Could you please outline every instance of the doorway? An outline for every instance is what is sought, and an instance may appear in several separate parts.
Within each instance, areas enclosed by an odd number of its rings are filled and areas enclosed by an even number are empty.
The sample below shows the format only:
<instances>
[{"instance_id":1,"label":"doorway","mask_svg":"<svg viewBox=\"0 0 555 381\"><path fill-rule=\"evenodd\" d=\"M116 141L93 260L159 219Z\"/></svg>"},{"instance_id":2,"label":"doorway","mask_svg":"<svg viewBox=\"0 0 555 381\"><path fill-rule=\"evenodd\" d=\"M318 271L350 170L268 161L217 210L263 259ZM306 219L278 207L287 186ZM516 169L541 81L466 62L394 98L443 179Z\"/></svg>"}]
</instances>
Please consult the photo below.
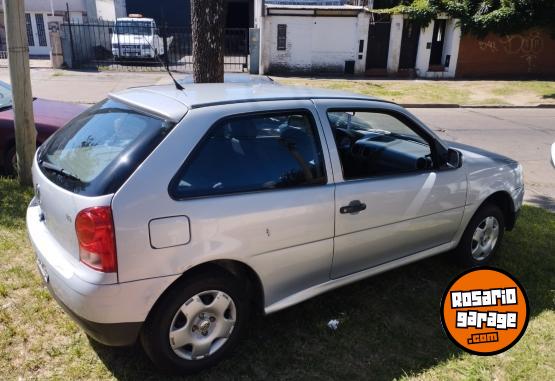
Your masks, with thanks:
<instances>
[{"instance_id":1,"label":"doorway","mask_svg":"<svg viewBox=\"0 0 555 381\"><path fill-rule=\"evenodd\" d=\"M421 27L420 24L412 20L405 19L403 24L403 28L399 64L399 69L414 69L416 64L416 60Z\"/></svg>"},{"instance_id":2,"label":"doorway","mask_svg":"<svg viewBox=\"0 0 555 381\"><path fill-rule=\"evenodd\" d=\"M389 45L391 23L389 15L375 15L376 19L371 19L368 34L367 56L366 63L366 70L375 71L382 71L386 74Z\"/></svg>"},{"instance_id":3,"label":"doorway","mask_svg":"<svg viewBox=\"0 0 555 381\"><path fill-rule=\"evenodd\" d=\"M443 69L443 65L442 61L443 51L445 37L446 19L435 19L434 24L433 35L431 47L430 60L429 64L431 69Z\"/></svg>"},{"instance_id":4,"label":"doorway","mask_svg":"<svg viewBox=\"0 0 555 381\"><path fill-rule=\"evenodd\" d=\"M29 48L29 55L48 55L50 52L50 45L48 40L45 14L41 13L25 13L25 17L27 36Z\"/></svg>"}]
</instances>

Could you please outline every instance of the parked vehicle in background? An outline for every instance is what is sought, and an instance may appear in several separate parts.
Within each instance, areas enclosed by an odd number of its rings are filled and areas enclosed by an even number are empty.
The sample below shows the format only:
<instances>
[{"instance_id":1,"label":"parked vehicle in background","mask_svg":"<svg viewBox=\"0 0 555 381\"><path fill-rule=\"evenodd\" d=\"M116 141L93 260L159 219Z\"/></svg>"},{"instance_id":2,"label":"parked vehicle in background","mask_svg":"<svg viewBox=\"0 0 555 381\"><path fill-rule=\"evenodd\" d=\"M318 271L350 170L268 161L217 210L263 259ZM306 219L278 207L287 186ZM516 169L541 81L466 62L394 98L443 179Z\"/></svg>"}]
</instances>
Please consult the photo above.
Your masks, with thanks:
<instances>
[{"instance_id":1,"label":"parked vehicle in background","mask_svg":"<svg viewBox=\"0 0 555 381\"><path fill-rule=\"evenodd\" d=\"M37 146L43 143L50 135L86 109L84 106L63 102L35 98L33 102L33 109L35 122L35 126L37 131ZM0 80L0 166L5 174L12 175L15 173L15 164L16 160L15 139L14 116L12 105L12 91L10 85Z\"/></svg>"},{"instance_id":2,"label":"parked vehicle in background","mask_svg":"<svg viewBox=\"0 0 555 381\"><path fill-rule=\"evenodd\" d=\"M157 55L161 56L166 53L162 37L160 37L155 21L151 18L145 18L139 15L129 15L133 17L117 18L111 39L112 51L114 58L133 58L137 59L144 58L156 58ZM168 47L171 43L171 36L167 42Z\"/></svg>"},{"instance_id":3,"label":"parked vehicle in background","mask_svg":"<svg viewBox=\"0 0 555 381\"><path fill-rule=\"evenodd\" d=\"M130 345L139 338L148 356L161 368L181 373L194 372L216 363L232 351L249 324L250 311L255 308L270 314L341 286L446 251L468 267L490 262L506 231L513 229L524 193L521 165L509 158L469 146L444 142L400 105L354 94L263 84L227 83L187 85L182 92L171 86L136 88L114 94L69 123L38 150L32 170L36 194L27 211L27 230L37 254L38 267L53 296L94 339L109 345Z\"/></svg>"}]
</instances>

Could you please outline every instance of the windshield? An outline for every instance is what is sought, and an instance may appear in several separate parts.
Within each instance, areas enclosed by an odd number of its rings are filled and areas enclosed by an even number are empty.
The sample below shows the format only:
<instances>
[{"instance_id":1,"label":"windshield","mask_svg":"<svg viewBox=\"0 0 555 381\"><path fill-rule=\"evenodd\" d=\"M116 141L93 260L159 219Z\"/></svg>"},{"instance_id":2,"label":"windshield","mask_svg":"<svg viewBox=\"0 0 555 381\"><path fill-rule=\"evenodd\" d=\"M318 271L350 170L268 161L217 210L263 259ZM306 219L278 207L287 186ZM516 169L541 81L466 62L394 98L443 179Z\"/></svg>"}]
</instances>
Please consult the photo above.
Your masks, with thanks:
<instances>
[{"instance_id":1,"label":"windshield","mask_svg":"<svg viewBox=\"0 0 555 381\"><path fill-rule=\"evenodd\" d=\"M7 108L12 106L12 93L10 85L4 82L0 81L0 109L2 109Z\"/></svg>"},{"instance_id":2,"label":"windshield","mask_svg":"<svg viewBox=\"0 0 555 381\"><path fill-rule=\"evenodd\" d=\"M391 135L402 139L409 140L425 144L426 143L420 136L410 129L397 119L393 118L386 114L377 113L355 112L341 112L329 112L328 117L333 127L343 129L348 131L353 130L375 134Z\"/></svg>"},{"instance_id":3,"label":"windshield","mask_svg":"<svg viewBox=\"0 0 555 381\"><path fill-rule=\"evenodd\" d=\"M116 21L116 33L122 35L139 35L148 36L153 34L153 24L149 21Z\"/></svg>"},{"instance_id":4,"label":"windshield","mask_svg":"<svg viewBox=\"0 0 555 381\"><path fill-rule=\"evenodd\" d=\"M90 195L100 195L115 192L144 158L153 150L173 125L161 119L138 112L121 103L111 100L106 100L86 111L52 136L41 149L39 156L39 164L43 172L52 181L64 188L79 194Z\"/></svg>"}]
</instances>

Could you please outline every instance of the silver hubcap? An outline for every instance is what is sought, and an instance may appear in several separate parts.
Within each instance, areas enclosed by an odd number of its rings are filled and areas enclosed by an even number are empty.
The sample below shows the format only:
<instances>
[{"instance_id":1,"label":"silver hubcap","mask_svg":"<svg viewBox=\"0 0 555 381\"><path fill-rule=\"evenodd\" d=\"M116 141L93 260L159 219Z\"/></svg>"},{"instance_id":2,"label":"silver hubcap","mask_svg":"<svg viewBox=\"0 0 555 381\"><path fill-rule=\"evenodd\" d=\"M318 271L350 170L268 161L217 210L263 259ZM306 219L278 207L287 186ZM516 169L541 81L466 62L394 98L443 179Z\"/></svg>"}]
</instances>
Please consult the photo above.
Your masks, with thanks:
<instances>
[{"instance_id":1,"label":"silver hubcap","mask_svg":"<svg viewBox=\"0 0 555 381\"><path fill-rule=\"evenodd\" d=\"M471 250L472 257L476 260L479 261L486 259L491 253L495 247L499 236L499 224L497 218L490 216L484 219L477 227L472 237Z\"/></svg>"},{"instance_id":2,"label":"silver hubcap","mask_svg":"<svg viewBox=\"0 0 555 381\"><path fill-rule=\"evenodd\" d=\"M232 298L222 291L214 290L208 290L195 295L182 305L173 318L169 332L169 339L172 349L179 357L189 360L196 360L210 356L222 347L232 333L236 320L236 308Z\"/></svg>"}]
</instances>

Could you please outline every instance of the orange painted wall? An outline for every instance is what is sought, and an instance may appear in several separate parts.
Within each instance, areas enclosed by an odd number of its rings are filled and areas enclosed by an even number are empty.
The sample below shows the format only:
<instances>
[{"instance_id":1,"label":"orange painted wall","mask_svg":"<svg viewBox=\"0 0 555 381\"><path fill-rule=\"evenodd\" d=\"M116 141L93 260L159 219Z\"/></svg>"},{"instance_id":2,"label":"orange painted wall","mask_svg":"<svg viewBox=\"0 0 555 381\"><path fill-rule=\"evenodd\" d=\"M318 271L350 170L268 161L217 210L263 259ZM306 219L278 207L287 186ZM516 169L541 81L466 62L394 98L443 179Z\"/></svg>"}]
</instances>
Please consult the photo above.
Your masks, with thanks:
<instances>
[{"instance_id":1,"label":"orange painted wall","mask_svg":"<svg viewBox=\"0 0 555 381\"><path fill-rule=\"evenodd\" d=\"M468 34L464 35L461 40L456 73L456 78L489 77L555 77L555 41L547 31L539 29L531 29L522 33L505 36L490 34L481 39Z\"/></svg>"}]
</instances>

